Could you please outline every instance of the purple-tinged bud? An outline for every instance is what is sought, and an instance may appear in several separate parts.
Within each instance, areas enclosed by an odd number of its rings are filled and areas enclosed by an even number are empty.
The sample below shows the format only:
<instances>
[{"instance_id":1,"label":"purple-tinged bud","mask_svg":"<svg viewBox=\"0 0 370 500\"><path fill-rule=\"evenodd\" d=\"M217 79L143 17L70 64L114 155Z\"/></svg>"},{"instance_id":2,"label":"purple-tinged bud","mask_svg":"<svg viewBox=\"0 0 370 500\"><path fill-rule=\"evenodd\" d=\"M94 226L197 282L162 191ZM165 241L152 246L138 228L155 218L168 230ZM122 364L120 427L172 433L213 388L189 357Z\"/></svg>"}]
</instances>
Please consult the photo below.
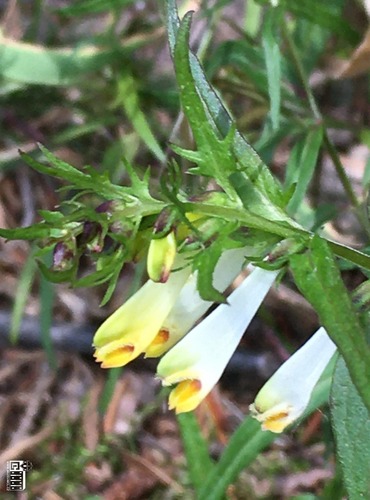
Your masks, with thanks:
<instances>
[{"instance_id":1,"label":"purple-tinged bud","mask_svg":"<svg viewBox=\"0 0 370 500\"><path fill-rule=\"evenodd\" d=\"M74 254L74 241L72 245L65 242L59 242L54 246L53 257L53 262L52 266L53 270L58 271L64 271L71 268L73 266Z\"/></svg>"},{"instance_id":2,"label":"purple-tinged bud","mask_svg":"<svg viewBox=\"0 0 370 500\"><path fill-rule=\"evenodd\" d=\"M105 213L109 216L111 217L115 211L119 208L119 204L120 203L115 200L107 200L95 208L95 212L100 213Z\"/></svg>"},{"instance_id":3,"label":"purple-tinged bud","mask_svg":"<svg viewBox=\"0 0 370 500\"><path fill-rule=\"evenodd\" d=\"M176 221L177 216L175 212L167 208L166 208L161 211L156 220L153 227L153 234L156 235L162 234L164 236L171 232Z\"/></svg>"},{"instance_id":4,"label":"purple-tinged bud","mask_svg":"<svg viewBox=\"0 0 370 500\"><path fill-rule=\"evenodd\" d=\"M288 238L279 242L266 257L265 261L272 264L277 264L280 266L286 262L289 258L289 256L299 252L305 247L301 240L297 240L296 238Z\"/></svg>"}]
</instances>

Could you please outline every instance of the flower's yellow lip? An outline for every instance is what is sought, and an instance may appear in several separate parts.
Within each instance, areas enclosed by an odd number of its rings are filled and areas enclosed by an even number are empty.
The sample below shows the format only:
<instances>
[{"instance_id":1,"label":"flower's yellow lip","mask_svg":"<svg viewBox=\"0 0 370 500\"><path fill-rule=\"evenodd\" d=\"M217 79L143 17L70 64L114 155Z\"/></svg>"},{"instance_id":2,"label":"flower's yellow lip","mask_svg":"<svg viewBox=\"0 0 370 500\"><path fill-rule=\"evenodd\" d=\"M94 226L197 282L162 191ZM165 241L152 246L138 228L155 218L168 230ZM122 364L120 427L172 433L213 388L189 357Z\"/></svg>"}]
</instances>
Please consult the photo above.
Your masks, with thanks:
<instances>
[{"instance_id":1,"label":"flower's yellow lip","mask_svg":"<svg viewBox=\"0 0 370 500\"><path fill-rule=\"evenodd\" d=\"M160 330L152 342L151 345L155 346L164 344L165 343L168 341L170 334L169 330L165 328L161 328Z\"/></svg>"},{"instance_id":2,"label":"flower's yellow lip","mask_svg":"<svg viewBox=\"0 0 370 500\"><path fill-rule=\"evenodd\" d=\"M170 337L170 331L166 328L161 328L153 340L145 350L145 357L156 357L161 355L165 350L165 346L168 341Z\"/></svg>"},{"instance_id":3,"label":"flower's yellow lip","mask_svg":"<svg viewBox=\"0 0 370 500\"><path fill-rule=\"evenodd\" d=\"M195 379L193 380L185 380L180 382L171 392L169 398L169 408L170 410L174 409L177 414L194 410L199 404L202 399L203 399L201 395L202 384L200 380Z\"/></svg>"},{"instance_id":4,"label":"flower's yellow lip","mask_svg":"<svg viewBox=\"0 0 370 500\"><path fill-rule=\"evenodd\" d=\"M252 416L258 420L261 424L263 430L268 430L275 433L281 433L287 426L291 424L294 420L291 415L293 408L288 407L282 408L282 405L277 405L277 407L270 409L266 411L263 411L255 404L250 405L250 409Z\"/></svg>"},{"instance_id":5,"label":"flower's yellow lip","mask_svg":"<svg viewBox=\"0 0 370 500\"><path fill-rule=\"evenodd\" d=\"M100 362L102 368L112 368L122 366L128 363L134 356L135 347L131 344L116 346L117 342L112 342L112 346L109 344L102 348L97 348L93 356L95 357L97 362Z\"/></svg>"},{"instance_id":6,"label":"flower's yellow lip","mask_svg":"<svg viewBox=\"0 0 370 500\"><path fill-rule=\"evenodd\" d=\"M268 430L275 433L280 433L293 421L289 417L289 412L280 412L270 416L265 419L262 423L262 430Z\"/></svg>"},{"instance_id":7,"label":"flower's yellow lip","mask_svg":"<svg viewBox=\"0 0 370 500\"><path fill-rule=\"evenodd\" d=\"M281 432L303 415L309 403L312 393L322 374L336 351L336 345L332 342L325 329L321 327L311 338L284 363L280 367L265 384L256 396L255 401L250 407L252 416L260 422L263 430L269 430L277 433Z\"/></svg>"}]
</instances>

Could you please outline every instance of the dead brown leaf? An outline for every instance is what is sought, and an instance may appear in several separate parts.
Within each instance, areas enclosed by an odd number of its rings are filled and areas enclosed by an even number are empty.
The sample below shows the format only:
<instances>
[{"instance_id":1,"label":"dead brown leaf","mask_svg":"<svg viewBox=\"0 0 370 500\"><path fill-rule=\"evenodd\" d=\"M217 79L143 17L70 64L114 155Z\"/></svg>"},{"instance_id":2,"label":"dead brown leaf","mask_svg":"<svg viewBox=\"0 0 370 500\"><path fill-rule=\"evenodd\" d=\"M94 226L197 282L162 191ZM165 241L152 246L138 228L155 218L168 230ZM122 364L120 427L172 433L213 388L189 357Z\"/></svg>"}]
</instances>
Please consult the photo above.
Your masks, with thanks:
<instances>
[{"instance_id":1,"label":"dead brown leaf","mask_svg":"<svg viewBox=\"0 0 370 500\"><path fill-rule=\"evenodd\" d=\"M337 75L338 78L350 78L358 76L364 73L370 69L370 27L366 33L364 38L362 42L352 55L349 60L344 63L342 67L339 71Z\"/></svg>"},{"instance_id":2,"label":"dead brown leaf","mask_svg":"<svg viewBox=\"0 0 370 500\"><path fill-rule=\"evenodd\" d=\"M104 383L103 377L99 377L89 391L88 396L87 403L84 409L83 414L82 427L83 425L84 441L85 447L90 451L95 451L99 441L99 434L100 436L99 427L100 419L98 409L99 400Z\"/></svg>"}]
</instances>

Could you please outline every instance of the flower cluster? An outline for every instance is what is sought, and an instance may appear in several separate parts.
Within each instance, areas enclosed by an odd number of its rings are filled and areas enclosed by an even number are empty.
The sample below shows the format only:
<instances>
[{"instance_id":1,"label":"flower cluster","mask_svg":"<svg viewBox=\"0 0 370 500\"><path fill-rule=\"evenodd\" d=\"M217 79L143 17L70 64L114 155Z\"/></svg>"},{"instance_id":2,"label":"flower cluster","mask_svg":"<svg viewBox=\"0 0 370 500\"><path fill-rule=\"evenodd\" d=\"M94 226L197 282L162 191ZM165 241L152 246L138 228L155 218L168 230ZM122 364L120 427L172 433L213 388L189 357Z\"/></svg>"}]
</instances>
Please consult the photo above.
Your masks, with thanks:
<instances>
[{"instance_id":1,"label":"flower cluster","mask_svg":"<svg viewBox=\"0 0 370 500\"><path fill-rule=\"evenodd\" d=\"M104 369L123 366L141 354L147 357L163 356L158 365L157 374L164 386L174 386L169 397L169 408L179 413L194 410L217 383L249 324L256 313L266 294L275 281L278 272L248 266L249 274L244 280L230 295L226 303L220 305L200 323L196 324L213 303L202 299L197 289L197 272L192 272L189 265L173 252L173 238L171 234L162 241L154 240L162 258L152 248L148 254L151 279L135 294L101 325L94 337L95 357ZM307 343L284 364L261 390L251 408L251 412L262 424L263 429L280 432L301 415L307 406L313 389L335 350L335 346L322 327ZM222 293L240 273L245 263L244 248L226 250L219 260L213 275L213 286Z\"/></svg>"}]
</instances>

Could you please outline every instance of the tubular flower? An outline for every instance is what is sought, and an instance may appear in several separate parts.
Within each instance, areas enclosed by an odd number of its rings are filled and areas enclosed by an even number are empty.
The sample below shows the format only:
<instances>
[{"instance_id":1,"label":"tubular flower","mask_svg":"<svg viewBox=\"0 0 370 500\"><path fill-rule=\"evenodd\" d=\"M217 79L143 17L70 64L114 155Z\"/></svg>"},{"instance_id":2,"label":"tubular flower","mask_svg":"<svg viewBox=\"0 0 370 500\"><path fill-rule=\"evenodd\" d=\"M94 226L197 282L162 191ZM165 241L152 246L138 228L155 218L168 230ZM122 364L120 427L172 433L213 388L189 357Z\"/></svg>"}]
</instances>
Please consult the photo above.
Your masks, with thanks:
<instances>
[{"instance_id":1,"label":"tubular flower","mask_svg":"<svg viewBox=\"0 0 370 500\"><path fill-rule=\"evenodd\" d=\"M258 393L254 403L250 407L251 415L263 424L261 429L279 433L303 414L309 402L313 390L319 379L335 352L336 347L322 326L312 337L279 368Z\"/></svg>"},{"instance_id":2,"label":"tubular flower","mask_svg":"<svg viewBox=\"0 0 370 500\"><path fill-rule=\"evenodd\" d=\"M101 363L102 368L110 368L123 366L140 355L156 336L169 312L173 306L190 273L190 267L172 273L166 283L156 283L149 280L125 303L110 316L100 327L94 336L93 343L96 349L94 356L97 362Z\"/></svg>"},{"instance_id":3,"label":"tubular flower","mask_svg":"<svg viewBox=\"0 0 370 500\"><path fill-rule=\"evenodd\" d=\"M167 351L179 341L203 315L212 304L212 302L203 300L200 296L197 287L197 273L193 273L189 277L181 291L173 307L164 322L158 334L150 345L146 348L145 353L146 357L156 357L160 356ZM224 251L215 268L213 279L213 284L215 288L222 292L228 287L241 271L244 261L245 250L241 248Z\"/></svg>"},{"instance_id":4,"label":"tubular flower","mask_svg":"<svg viewBox=\"0 0 370 500\"><path fill-rule=\"evenodd\" d=\"M156 282L164 283L168 280L176 255L176 239L173 231L169 233L169 234L162 238L156 239L152 239L150 243L147 259L147 271L150 279Z\"/></svg>"},{"instance_id":5,"label":"tubular flower","mask_svg":"<svg viewBox=\"0 0 370 500\"><path fill-rule=\"evenodd\" d=\"M230 358L238 345L243 334L275 279L277 272L260 269L255 269L230 296L227 303L219 306L163 357L158 366L157 372L164 385L179 384L170 392L169 403L169 409L175 409L176 413L187 412L195 409L211 390L220 378Z\"/></svg>"}]
</instances>

